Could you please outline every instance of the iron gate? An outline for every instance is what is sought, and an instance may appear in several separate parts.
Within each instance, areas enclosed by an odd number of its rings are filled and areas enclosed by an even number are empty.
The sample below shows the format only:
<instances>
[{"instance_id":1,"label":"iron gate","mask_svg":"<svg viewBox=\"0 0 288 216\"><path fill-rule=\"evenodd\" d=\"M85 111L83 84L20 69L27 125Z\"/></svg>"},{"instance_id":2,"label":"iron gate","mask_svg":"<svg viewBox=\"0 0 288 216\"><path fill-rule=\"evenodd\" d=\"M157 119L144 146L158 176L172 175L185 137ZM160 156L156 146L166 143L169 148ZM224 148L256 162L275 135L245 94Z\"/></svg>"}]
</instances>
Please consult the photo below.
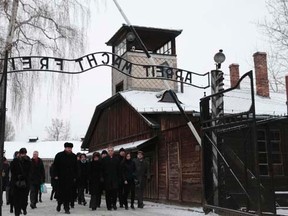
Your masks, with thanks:
<instances>
[{"instance_id":1,"label":"iron gate","mask_svg":"<svg viewBox=\"0 0 288 216\"><path fill-rule=\"evenodd\" d=\"M260 180L258 160L257 131L255 112L255 105L252 70L241 77L236 86L225 90L221 89L217 92L201 99L200 106L202 132L203 162L203 185L204 189L203 194L204 210L209 211L213 209L220 211L228 211L241 214L257 214L261 215L267 213L276 214L276 210L274 196L273 184L269 184L263 185ZM251 102L250 107L247 111L224 115L223 103L218 102L224 101L225 95L236 90L244 78L249 79L250 83L250 92ZM219 82L214 85L221 85L221 78ZM213 103L218 104L218 107L213 107ZM221 71L215 71L217 73L221 75ZM212 104L212 112L209 105Z\"/></svg>"}]
</instances>

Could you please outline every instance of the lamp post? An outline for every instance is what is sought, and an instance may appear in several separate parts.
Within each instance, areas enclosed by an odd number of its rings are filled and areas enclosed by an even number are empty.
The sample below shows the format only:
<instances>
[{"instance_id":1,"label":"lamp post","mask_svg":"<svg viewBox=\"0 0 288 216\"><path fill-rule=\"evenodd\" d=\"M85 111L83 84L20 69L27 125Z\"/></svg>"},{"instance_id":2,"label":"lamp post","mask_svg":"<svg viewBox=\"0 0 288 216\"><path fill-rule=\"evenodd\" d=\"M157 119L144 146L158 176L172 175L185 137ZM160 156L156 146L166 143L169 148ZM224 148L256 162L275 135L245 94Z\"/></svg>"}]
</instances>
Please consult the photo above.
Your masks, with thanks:
<instances>
[{"instance_id":1,"label":"lamp post","mask_svg":"<svg viewBox=\"0 0 288 216\"><path fill-rule=\"evenodd\" d=\"M217 70L221 69L221 65L225 60L226 58L224 54L222 49L220 49L219 52L214 55L214 60L216 64L216 70Z\"/></svg>"},{"instance_id":2,"label":"lamp post","mask_svg":"<svg viewBox=\"0 0 288 216\"><path fill-rule=\"evenodd\" d=\"M213 199L214 205L219 206L221 205L220 199L223 194L221 191L221 187L224 183L223 169L224 167L220 165L220 159L218 156L217 150L213 145L212 150L212 164L213 188L214 194ZM224 90L223 87L223 73L220 69L222 64L225 60L225 56L221 48L218 53L215 54L214 59L216 66L216 70L211 70L211 94L215 94L220 92ZM223 96L222 94L212 97L212 107L211 105L212 111L212 119L217 119L224 115L224 109ZM212 132L212 140L217 148L221 150L222 139L218 138L220 137L214 129ZM212 121L212 126L217 126L215 125L220 124L219 120Z\"/></svg>"}]
</instances>

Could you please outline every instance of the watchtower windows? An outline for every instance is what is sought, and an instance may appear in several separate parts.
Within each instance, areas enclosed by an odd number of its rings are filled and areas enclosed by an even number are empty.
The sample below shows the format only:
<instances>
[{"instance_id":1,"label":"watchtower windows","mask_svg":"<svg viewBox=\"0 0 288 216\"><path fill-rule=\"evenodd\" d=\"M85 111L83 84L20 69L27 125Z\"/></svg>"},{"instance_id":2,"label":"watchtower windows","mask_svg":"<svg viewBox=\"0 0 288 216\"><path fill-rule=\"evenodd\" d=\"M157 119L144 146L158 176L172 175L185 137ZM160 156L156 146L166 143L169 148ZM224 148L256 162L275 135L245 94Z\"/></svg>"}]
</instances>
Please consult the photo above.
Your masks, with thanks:
<instances>
[{"instance_id":1,"label":"watchtower windows","mask_svg":"<svg viewBox=\"0 0 288 216\"><path fill-rule=\"evenodd\" d=\"M124 39L119 45L115 46L115 53L120 56L122 56L127 50L126 49L127 45L126 47L127 42L126 44L126 39Z\"/></svg>"},{"instance_id":2,"label":"watchtower windows","mask_svg":"<svg viewBox=\"0 0 288 216\"><path fill-rule=\"evenodd\" d=\"M169 42L165 44L160 48L157 50L156 51L157 54L164 54L168 55L172 54L172 48L171 41L169 41Z\"/></svg>"}]
</instances>

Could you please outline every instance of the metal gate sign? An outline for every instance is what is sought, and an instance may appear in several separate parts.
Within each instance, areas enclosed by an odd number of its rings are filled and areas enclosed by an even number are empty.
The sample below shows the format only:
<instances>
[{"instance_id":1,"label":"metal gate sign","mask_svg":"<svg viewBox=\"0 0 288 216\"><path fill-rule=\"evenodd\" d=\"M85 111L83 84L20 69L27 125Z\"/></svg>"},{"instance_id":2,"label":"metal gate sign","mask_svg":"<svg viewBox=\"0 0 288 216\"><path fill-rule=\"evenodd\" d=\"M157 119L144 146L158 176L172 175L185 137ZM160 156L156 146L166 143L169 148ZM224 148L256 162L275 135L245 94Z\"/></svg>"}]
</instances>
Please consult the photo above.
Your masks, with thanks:
<instances>
[{"instance_id":1,"label":"metal gate sign","mask_svg":"<svg viewBox=\"0 0 288 216\"><path fill-rule=\"evenodd\" d=\"M76 59L68 59L51 57L41 56L34 56L14 57L8 58L8 68L7 73L23 72L27 71L37 71L54 72L70 74L79 74L100 66L109 66L128 76L138 79L160 79L179 82L189 85L204 89L210 87L210 76L209 72L202 74L197 73L177 68L170 67L165 65L143 65L131 62L113 53L107 52L95 52ZM145 72L141 77L134 75L133 70L137 67L142 68ZM201 85L196 85L195 82L201 83ZM2 62L5 59L0 59Z\"/></svg>"}]
</instances>

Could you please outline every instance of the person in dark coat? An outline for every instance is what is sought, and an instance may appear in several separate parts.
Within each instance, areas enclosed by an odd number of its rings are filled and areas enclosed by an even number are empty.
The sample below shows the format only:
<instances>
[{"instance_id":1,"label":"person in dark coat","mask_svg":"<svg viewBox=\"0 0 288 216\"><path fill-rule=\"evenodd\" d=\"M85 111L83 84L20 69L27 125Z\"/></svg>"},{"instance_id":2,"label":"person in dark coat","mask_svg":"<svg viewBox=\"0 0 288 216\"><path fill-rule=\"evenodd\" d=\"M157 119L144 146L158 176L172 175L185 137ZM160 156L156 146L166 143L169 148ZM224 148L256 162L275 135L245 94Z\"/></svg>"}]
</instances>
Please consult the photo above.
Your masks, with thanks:
<instances>
[{"instance_id":1,"label":"person in dark coat","mask_svg":"<svg viewBox=\"0 0 288 216\"><path fill-rule=\"evenodd\" d=\"M70 203L71 208L74 208L74 202L76 202L78 198L78 193L79 177L80 176L79 169L79 164L80 160L81 152L77 152L76 154L77 160L77 166L78 164L77 173L77 177L75 182L72 188L71 189L73 192L73 199Z\"/></svg>"},{"instance_id":2,"label":"person in dark coat","mask_svg":"<svg viewBox=\"0 0 288 216\"><path fill-rule=\"evenodd\" d=\"M78 162L78 182L77 186L78 196L78 204L82 204L85 206L87 202L86 202L84 194L85 191L88 187L88 163L87 159L86 154L82 153L81 152L80 159Z\"/></svg>"},{"instance_id":3,"label":"person in dark coat","mask_svg":"<svg viewBox=\"0 0 288 216\"><path fill-rule=\"evenodd\" d=\"M100 158L100 154L98 152L94 152L92 156L92 161L90 162L89 169L89 191L91 195L90 203L89 207L92 208L92 211L96 210L100 202L101 197L100 188L100 183L102 179L102 167Z\"/></svg>"},{"instance_id":4,"label":"person in dark coat","mask_svg":"<svg viewBox=\"0 0 288 216\"><path fill-rule=\"evenodd\" d=\"M9 194L10 209L10 213L13 213L14 205L14 198L13 194L14 196L12 185L11 179L10 177L9 187L10 185ZM19 151L15 151L13 157L13 161L14 159L19 157ZM11 167L12 161L10 164L10 173L12 177L11 171Z\"/></svg>"},{"instance_id":5,"label":"person in dark coat","mask_svg":"<svg viewBox=\"0 0 288 216\"><path fill-rule=\"evenodd\" d=\"M3 197L3 191L6 191L6 204L9 205L10 201L9 195L10 183L9 172L10 174L10 165L7 159L5 158L7 157L3 157L3 163L2 180L2 195ZM2 202L3 202L3 198L2 197Z\"/></svg>"},{"instance_id":6,"label":"person in dark coat","mask_svg":"<svg viewBox=\"0 0 288 216\"><path fill-rule=\"evenodd\" d=\"M26 148L21 148L19 151L19 157L14 158L10 165L11 171L11 188L13 192L13 198L14 212L15 216L19 216L21 214L21 210L22 210L24 215L28 214L27 213L28 198L29 190L30 179L29 177L31 166L31 162L30 158L26 155L28 153L27 152ZM19 180L24 180L26 184L22 186L24 187L18 187L16 183Z\"/></svg>"},{"instance_id":7,"label":"person in dark coat","mask_svg":"<svg viewBox=\"0 0 288 216\"><path fill-rule=\"evenodd\" d=\"M56 183L54 169L54 164L53 162L50 166L49 171L51 181L51 185L52 189L51 191L50 200L53 200L54 197L55 199L54 195L55 197L56 185L57 187Z\"/></svg>"},{"instance_id":8,"label":"person in dark coat","mask_svg":"<svg viewBox=\"0 0 288 216\"><path fill-rule=\"evenodd\" d=\"M105 190L104 179L102 174L102 177L100 183L100 196L103 196L102 195ZM106 157L108 156L108 152L105 150L104 149L101 153L101 161ZM101 197L100 198L97 204L97 207L100 207L101 205Z\"/></svg>"},{"instance_id":9,"label":"person in dark coat","mask_svg":"<svg viewBox=\"0 0 288 216\"><path fill-rule=\"evenodd\" d=\"M76 180L77 174L77 160L76 155L72 152L73 144L73 143L66 142L64 145L64 151L57 153L54 160L54 164L55 180L57 181L58 187L57 185L56 197L58 205L57 205L56 209L59 213L60 212L62 203L64 205L64 209L66 214L70 214L70 208L69 204L73 201L74 197L73 196L73 190L71 190Z\"/></svg>"},{"instance_id":10,"label":"person in dark coat","mask_svg":"<svg viewBox=\"0 0 288 216\"><path fill-rule=\"evenodd\" d=\"M38 196L41 183L42 185L45 181L45 170L43 162L41 158L39 158L39 152L34 150L33 155L31 162L30 181L30 207L33 209L37 208L36 204L38 203Z\"/></svg>"},{"instance_id":11,"label":"person in dark coat","mask_svg":"<svg viewBox=\"0 0 288 216\"><path fill-rule=\"evenodd\" d=\"M114 149L111 145L108 148L108 156L103 159L102 162L102 167L104 182L105 187L105 191L106 205L108 210L112 210L112 208L117 211L116 201L117 203L117 194L119 183L119 162L118 158L114 154Z\"/></svg>"},{"instance_id":12,"label":"person in dark coat","mask_svg":"<svg viewBox=\"0 0 288 216\"><path fill-rule=\"evenodd\" d=\"M143 198L144 189L146 185L146 182L148 170L148 165L144 159L144 155L143 151L138 151L137 156L138 157L134 160L135 164L135 185L135 189L138 201L138 208L142 208L144 207Z\"/></svg>"},{"instance_id":13,"label":"person in dark coat","mask_svg":"<svg viewBox=\"0 0 288 216\"><path fill-rule=\"evenodd\" d=\"M133 160L131 158L131 153L127 153L124 161L122 161L121 166L121 171L123 182L124 187L123 202L124 205L126 210L128 209L128 195L131 194L131 208L134 209L135 191L134 175L136 170L135 164Z\"/></svg>"},{"instance_id":14,"label":"person in dark coat","mask_svg":"<svg viewBox=\"0 0 288 216\"><path fill-rule=\"evenodd\" d=\"M124 182L122 177L124 176L121 175L121 171L119 169L120 174L119 175L119 183L118 192L118 196L120 207L121 208L123 208L124 202ZM120 165L125 158L126 154L126 152L124 148L120 148L119 153L119 168L121 167Z\"/></svg>"}]
</instances>

